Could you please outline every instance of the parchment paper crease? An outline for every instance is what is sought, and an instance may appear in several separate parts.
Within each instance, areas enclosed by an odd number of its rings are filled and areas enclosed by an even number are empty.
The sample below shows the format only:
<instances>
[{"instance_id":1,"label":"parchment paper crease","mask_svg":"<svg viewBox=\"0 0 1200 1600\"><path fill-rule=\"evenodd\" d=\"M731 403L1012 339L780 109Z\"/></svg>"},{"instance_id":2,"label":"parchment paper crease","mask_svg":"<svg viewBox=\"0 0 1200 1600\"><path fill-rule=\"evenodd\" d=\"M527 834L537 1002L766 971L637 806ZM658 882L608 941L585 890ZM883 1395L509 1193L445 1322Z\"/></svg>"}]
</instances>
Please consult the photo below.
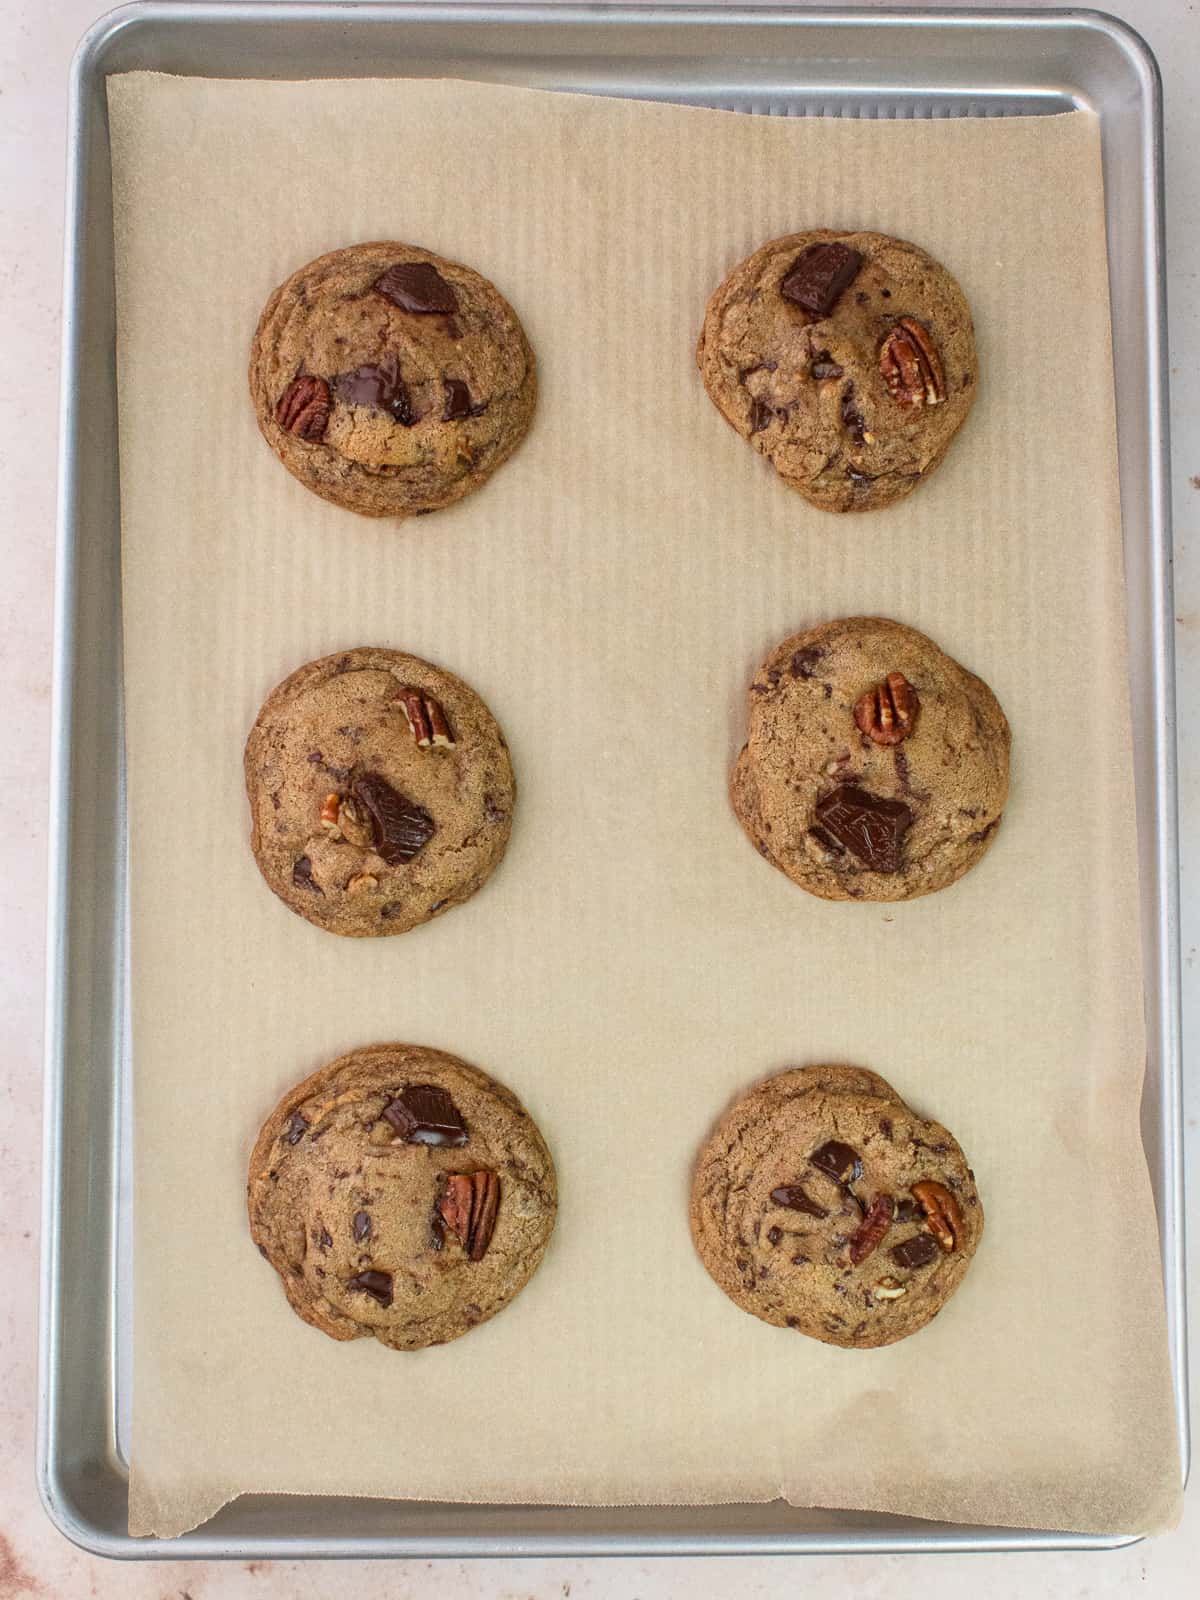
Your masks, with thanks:
<instances>
[{"instance_id":1,"label":"parchment paper crease","mask_svg":"<svg viewBox=\"0 0 1200 1600\"><path fill-rule=\"evenodd\" d=\"M1098 128L1093 116L925 123L776 119L439 81L252 83L131 75L110 81L118 256L120 413L136 1084L135 1403L131 1530L175 1535L245 1491L584 1503L788 1500L973 1522L1136 1532L1168 1526L1180 1501L1155 1224L1137 1117L1144 1052L1125 637ZM555 1150L563 1196L558 1231L540 1273L511 1309L461 1342L413 1356L328 1341L295 1318L246 1234L244 1164L260 1120L290 1083L350 1046L394 1037L460 1052L519 1091ZM974 1162L989 1228L963 1290L927 1332L881 1352L843 1352L764 1326L726 1302L693 1256L685 1214L690 1162L713 1118L750 1082L782 1065L830 1059L867 1064L955 1132ZM1013 787L1006 823L987 861L952 890L905 906L832 905L806 897L754 854L725 800L753 666L789 630L856 611L885 613L924 630L994 687L1015 728ZM267 690L307 658L367 641L413 650L467 677L507 730L521 790L511 849L495 879L468 906L400 939L343 942L301 922L267 892L250 857L240 752ZM337 511L294 483L259 439L244 380L249 341L266 295L299 264L345 242L395 237L465 260L491 277L519 310L541 363L541 403L529 441L487 489L452 510L399 527ZM761 240L814 223L882 229L919 240L958 275L975 310L982 376L978 405L943 469L902 506L854 520L810 510L722 422L702 391L692 356L706 295Z\"/></svg>"}]
</instances>

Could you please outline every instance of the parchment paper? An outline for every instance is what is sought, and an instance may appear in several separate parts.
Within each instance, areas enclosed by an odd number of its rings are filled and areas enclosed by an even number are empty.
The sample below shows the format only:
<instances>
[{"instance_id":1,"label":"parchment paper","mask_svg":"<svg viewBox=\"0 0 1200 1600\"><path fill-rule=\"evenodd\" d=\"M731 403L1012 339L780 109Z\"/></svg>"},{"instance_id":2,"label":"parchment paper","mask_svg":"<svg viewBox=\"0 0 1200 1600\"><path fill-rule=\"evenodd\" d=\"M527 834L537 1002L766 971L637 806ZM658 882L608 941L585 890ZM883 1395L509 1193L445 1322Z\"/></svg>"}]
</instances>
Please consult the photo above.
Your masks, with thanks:
<instances>
[{"instance_id":1,"label":"parchment paper","mask_svg":"<svg viewBox=\"0 0 1200 1600\"><path fill-rule=\"evenodd\" d=\"M135 1403L131 1530L175 1535L245 1491L584 1503L788 1500L975 1522L1134 1532L1170 1525L1179 1501L1155 1222L1137 1115L1144 1057L1129 717L1098 126L1092 116L948 122L793 121L446 82L216 82L136 75L111 80L119 287L120 412L136 1083ZM260 1121L284 1089L340 1051L390 1037L458 1051L520 1092L556 1153L562 1212L546 1262L517 1303L460 1342L413 1356L328 1340L298 1320L247 1236L245 1160ZM693 1153L730 1098L783 1065L830 1059L867 1064L958 1135L976 1169L989 1226L964 1288L932 1327L887 1350L848 1353L771 1328L733 1308L694 1257L685 1208ZM1012 804L987 860L952 890L904 906L837 905L807 897L754 854L725 799L753 667L789 630L853 612L882 612L924 630L994 687L1014 726ZM372 641L445 663L483 694L508 734L521 789L511 850L492 882L464 908L400 939L342 941L303 923L267 892L251 858L240 762L245 733L269 688L309 657ZM394 236L477 266L514 302L537 352L543 385L531 438L488 488L454 509L398 527L323 504L288 477L259 438L244 379L249 341L266 295L300 263L346 242ZM978 404L942 470L903 505L854 520L808 508L723 423L703 393L692 355L706 297L728 269L767 237L816 223L881 229L917 239L956 272L975 310L982 377Z\"/></svg>"}]
</instances>

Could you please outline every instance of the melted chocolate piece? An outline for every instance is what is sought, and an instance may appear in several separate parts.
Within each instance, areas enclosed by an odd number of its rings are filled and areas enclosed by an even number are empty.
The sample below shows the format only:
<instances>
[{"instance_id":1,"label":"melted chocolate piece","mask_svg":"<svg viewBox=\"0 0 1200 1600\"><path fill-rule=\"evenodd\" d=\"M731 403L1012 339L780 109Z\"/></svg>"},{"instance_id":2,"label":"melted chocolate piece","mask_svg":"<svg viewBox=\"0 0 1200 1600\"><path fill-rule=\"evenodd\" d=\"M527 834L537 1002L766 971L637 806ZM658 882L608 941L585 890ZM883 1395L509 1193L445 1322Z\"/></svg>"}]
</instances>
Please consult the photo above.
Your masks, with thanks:
<instances>
[{"instance_id":1,"label":"melted chocolate piece","mask_svg":"<svg viewBox=\"0 0 1200 1600\"><path fill-rule=\"evenodd\" d=\"M810 373L813 379L820 381L843 376L844 369L837 363L832 360L828 351L824 351L817 355L813 360L810 366Z\"/></svg>"},{"instance_id":2,"label":"melted chocolate piece","mask_svg":"<svg viewBox=\"0 0 1200 1600\"><path fill-rule=\"evenodd\" d=\"M418 1084L406 1086L384 1109L382 1114L405 1142L439 1146L463 1146L469 1141L466 1126L450 1095L445 1089L435 1085Z\"/></svg>"},{"instance_id":3,"label":"melted chocolate piece","mask_svg":"<svg viewBox=\"0 0 1200 1600\"><path fill-rule=\"evenodd\" d=\"M778 1226L774 1226L768 1230L767 1237L768 1243L773 1247L779 1244L783 1236L782 1230Z\"/></svg>"},{"instance_id":4,"label":"melted chocolate piece","mask_svg":"<svg viewBox=\"0 0 1200 1600\"><path fill-rule=\"evenodd\" d=\"M982 842L988 838L996 829L999 826L1001 818L997 817L990 822L983 828L972 833L968 836L969 842Z\"/></svg>"},{"instance_id":5,"label":"melted chocolate piece","mask_svg":"<svg viewBox=\"0 0 1200 1600\"><path fill-rule=\"evenodd\" d=\"M353 796L366 807L372 820L375 850L389 866L403 865L413 859L436 831L433 821L424 810L392 788L385 779L375 774L365 774L353 784Z\"/></svg>"},{"instance_id":6,"label":"melted chocolate piece","mask_svg":"<svg viewBox=\"0 0 1200 1600\"><path fill-rule=\"evenodd\" d=\"M889 1254L900 1267L907 1269L914 1269L927 1265L939 1255L939 1247L932 1235L920 1233L892 1247Z\"/></svg>"},{"instance_id":7,"label":"melted chocolate piece","mask_svg":"<svg viewBox=\"0 0 1200 1600\"><path fill-rule=\"evenodd\" d=\"M820 646L811 646L795 651L792 656L790 666L790 673L793 678L804 679L810 679L815 676L814 669L816 663L823 657L824 651Z\"/></svg>"},{"instance_id":8,"label":"melted chocolate piece","mask_svg":"<svg viewBox=\"0 0 1200 1600\"><path fill-rule=\"evenodd\" d=\"M812 1165L844 1186L856 1181L862 1176L863 1164L859 1153L852 1147L838 1140L830 1140L813 1152L809 1158Z\"/></svg>"},{"instance_id":9,"label":"melted chocolate piece","mask_svg":"<svg viewBox=\"0 0 1200 1600\"><path fill-rule=\"evenodd\" d=\"M822 849L835 856L843 856L846 852L840 844L820 826L814 825L807 830L809 835L815 840Z\"/></svg>"},{"instance_id":10,"label":"melted chocolate piece","mask_svg":"<svg viewBox=\"0 0 1200 1600\"><path fill-rule=\"evenodd\" d=\"M812 244L799 255L780 284L781 296L818 318L827 316L845 290L855 279L862 266L863 258L860 253L837 240Z\"/></svg>"},{"instance_id":11,"label":"melted chocolate piece","mask_svg":"<svg viewBox=\"0 0 1200 1600\"><path fill-rule=\"evenodd\" d=\"M326 1229L322 1228L317 1239L319 1246L323 1251L327 1251L332 1245L333 1241L332 1237Z\"/></svg>"},{"instance_id":12,"label":"melted chocolate piece","mask_svg":"<svg viewBox=\"0 0 1200 1600\"><path fill-rule=\"evenodd\" d=\"M451 315L458 310L458 300L453 288L430 262L407 262L395 264L386 270L373 284L374 290L400 309L409 313Z\"/></svg>"},{"instance_id":13,"label":"melted chocolate piece","mask_svg":"<svg viewBox=\"0 0 1200 1600\"><path fill-rule=\"evenodd\" d=\"M819 1219L825 1219L829 1214L828 1209L811 1199L800 1184L779 1186L772 1191L770 1197L772 1202L779 1206L805 1213Z\"/></svg>"},{"instance_id":14,"label":"melted chocolate piece","mask_svg":"<svg viewBox=\"0 0 1200 1600\"><path fill-rule=\"evenodd\" d=\"M358 1274L346 1282L346 1289L353 1291L366 1293L385 1309L391 1306L393 1299L393 1280L391 1274L373 1269L369 1269Z\"/></svg>"},{"instance_id":15,"label":"melted chocolate piece","mask_svg":"<svg viewBox=\"0 0 1200 1600\"><path fill-rule=\"evenodd\" d=\"M399 358L393 353L381 364L366 364L335 377L333 384L336 397L345 403L367 407L385 413L401 426L412 427L417 419L413 411L408 389L400 375Z\"/></svg>"},{"instance_id":16,"label":"melted chocolate piece","mask_svg":"<svg viewBox=\"0 0 1200 1600\"><path fill-rule=\"evenodd\" d=\"M380 914L381 920L394 920L402 915L405 909L402 902L394 901L385 903L381 908Z\"/></svg>"},{"instance_id":17,"label":"melted chocolate piece","mask_svg":"<svg viewBox=\"0 0 1200 1600\"><path fill-rule=\"evenodd\" d=\"M446 422L465 419L473 414L474 410L468 385L462 380L447 378L443 380L446 396L442 419Z\"/></svg>"},{"instance_id":18,"label":"melted chocolate piece","mask_svg":"<svg viewBox=\"0 0 1200 1600\"><path fill-rule=\"evenodd\" d=\"M751 424L750 431L751 435L755 434L766 429L770 422L773 414L772 409L768 404L758 399L753 399L751 409Z\"/></svg>"},{"instance_id":19,"label":"melted chocolate piece","mask_svg":"<svg viewBox=\"0 0 1200 1600\"><path fill-rule=\"evenodd\" d=\"M309 1126L308 1122L301 1113L297 1111L292 1114L283 1137L288 1144L294 1146L300 1139Z\"/></svg>"},{"instance_id":20,"label":"melted chocolate piece","mask_svg":"<svg viewBox=\"0 0 1200 1600\"><path fill-rule=\"evenodd\" d=\"M293 885L300 888L304 888L323 896L323 891L312 877L312 866L310 858L306 855L300 857L294 862L292 876Z\"/></svg>"},{"instance_id":21,"label":"melted chocolate piece","mask_svg":"<svg viewBox=\"0 0 1200 1600\"><path fill-rule=\"evenodd\" d=\"M906 1197L897 1202L895 1219L897 1223L907 1223L923 1220L924 1214L920 1206L914 1199Z\"/></svg>"},{"instance_id":22,"label":"melted chocolate piece","mask_svg":"<svg viewBox=\"0 0 1200 1600\"><path fill-rule=\"evenodd\" d=\"M372 1229L372 1220L369 1213L363 1209L355 1213L353 1220L353 1237L356 1242L363 1242L371 1237Z\"/></svg>"},{"instance_id":23,"label":"melted chocolate piece","mask_svg":"<svg viewBox=\"0 0 1200 1600\"><path fill-rule=\"evenodd\" d=\"M855 443L860 446L865 443L865 422L855 403L853 383L847 383L841 399L840 412L843 424L850 433Z\"/></svg>"},{"instance_id":24,"label":"melted chocolate piece","mask_svg":"<svg viewBox=\"0 0 1200 1600\"><path fill-rule=\"evenodd\" d=\"M842 784L818 802L815 809L819 823L872 871L891 873L899 871L902 837L913 821L913 812L902 802L881 799L854 785Z\"/></svg>"},{"instance_id":25,"label":"melted chocolate piece","mask_svg":"<svg viewBox=\"0 0 1200 1600\"><path fill-rule=\"evenodd\" d=\"M754 363L749 366L739 369L738 376L739 383L744 385L747 377L763 370L774 373L778 367L778 362L771 360Z\"/></svg>"}]
</instances>

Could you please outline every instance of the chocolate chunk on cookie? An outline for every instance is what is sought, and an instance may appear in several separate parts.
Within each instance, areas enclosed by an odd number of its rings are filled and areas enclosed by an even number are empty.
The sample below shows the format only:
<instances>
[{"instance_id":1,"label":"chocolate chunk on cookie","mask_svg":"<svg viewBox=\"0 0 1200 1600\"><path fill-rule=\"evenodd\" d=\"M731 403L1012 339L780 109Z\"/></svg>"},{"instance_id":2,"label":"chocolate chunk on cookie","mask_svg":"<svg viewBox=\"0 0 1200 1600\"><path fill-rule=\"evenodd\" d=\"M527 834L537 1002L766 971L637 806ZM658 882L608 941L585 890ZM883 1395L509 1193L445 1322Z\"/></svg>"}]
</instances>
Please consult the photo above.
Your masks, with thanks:
<instances>
[{"instance_id":1,"label":"chocolate chunk on cookie","mask_svg":"<svg viewBox=\"0 0 1200 1600\"><path fill-rule=\"evenodd\" d=\"M556 1215L556 1179L551 1155L529 1115L509 1090L454 1056L418 1045L386 1044L357 1049L324 1067L287 1093L264 1123L251 1156L247 1192L251 1236L278 1275L296 1314L336 1340L372 1336L392 1349L413 1350L458 1338L502 1309L528 1282L545 1253Z\"/></svg>"},{"instance_id":2,"label":"chocolate chunk on cookie","mask_svg":"<svg viewBox=\"0 0 1200 1600\"><path fill-rule=\"evenodd\" d=\"M828 899L903 900L934 892L955 882L988 851L995 838L1008 796L1010 729L992 690L916 631L884 618L858 617L827 623L787 639L766 658L750 687L748 739L732 770L731 797L736 814L758 852L808 892Z\"/></svg>"},{"instance_id":3,"label":"chocolate chunk on cookie","mask_svg":"<svg viewBox=\"0 0 1200 1600\"><path fill-rule=\"evenodd\" d=\"M328 931L357 938L401 933L469 898L488 878L505 852L516 790L507 748L499 726L478 696L457 677L416 657L387 649L362 647L310 663L291 675L269 695L247 740L244 763L252 823L251 850L268 885L291 909Z\"/></svg>"},{"instance_id":4,"label":"chocolate chunk on cookie","mask_svg":"<svg viewBox=\"0 0 1200 1600\"><path fill-rule=\"evenodd\" d=\"M295 273L269 298L251 349L250 386L261 432L291 474L324 499L365 515L403 518L448 506L484 483L515 450L530 427L536 398L536 362L516 313L490 282L470 268L407 244L384 242L357 245L322 256Z\"/></svg>"},{"instance_id":5,"label":"chocolate chunk on cookie","mask_svg":"<svg viewBox=\"0 0 1200 1600\"><path fill-rule=\"evenodd\" d=\"M818 228L768 242L733 270L709 300L697 354L705 388L724 418L768 460L788 485L825 510L856 511L880 508L907 495L939 465L974 401L979 376L970 309L952 274L917 246L876 232L840 233Z\"/></svg>"},{"instance_id":6,"label":"chocolate chunk on cookie","mask_svg":"<svg viewBox=\"0 0 1200 1600\"><path fill-rule=\"evenodd\" d=\"M982 1235L984 1220L975 1180L957 1143L941 1125L917 1117L885 1081L846 1066L792 1070L764 1081L727 1111L701 1151L694 1172L690 1213L693 1238L701 1260L715 1281L738 1306L769 1323L849 1348L872 1348L896 1342L927 1325L959 1286Z\"/></svg>"}]
</instances>

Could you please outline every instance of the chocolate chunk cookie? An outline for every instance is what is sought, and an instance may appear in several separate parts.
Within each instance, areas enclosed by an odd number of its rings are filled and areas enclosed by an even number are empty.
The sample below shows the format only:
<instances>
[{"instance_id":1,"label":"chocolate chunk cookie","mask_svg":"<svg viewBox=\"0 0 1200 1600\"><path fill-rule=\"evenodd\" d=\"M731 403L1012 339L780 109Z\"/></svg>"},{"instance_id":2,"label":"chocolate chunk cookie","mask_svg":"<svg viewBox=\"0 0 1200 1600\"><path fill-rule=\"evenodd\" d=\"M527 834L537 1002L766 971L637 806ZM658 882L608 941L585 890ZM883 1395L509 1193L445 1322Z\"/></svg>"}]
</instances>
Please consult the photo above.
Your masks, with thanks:
<instances>
[{"instance_id":1,"label":"chocolate chunk cookie","mask_svg":"<svg viewBox=\"0 0 1200 1600\"><path fill-rule=\"evenodd\" d=\"M247 741L244 760L252 823L251 849L268 886L293 910L328 931L354 937L399 934L469 898L489 877L504 853L511 827L515 787L505 739L487 707L462 680L416 657L383 648L362 647L311 662L288 677L265 701Z\"/></svg>"},{"instance_id":2,"label":"chocolate chunk cookie","mask_svg":"<svg viewBox=\"0 0 1200 1600\"><path fill-rule=\"evenodd\" d=\"M537 394L534 356L514 310L491 283L470 268L408 244L381 242L357 245L322 256L296 272L271 295L259 323L251 351L250 388L261 431L281 462L306 486L326 499L363 515L405 517L450 505L481 485L517 448L530 426Z\"/></svg>"},{"instance_id":3,"label":"chocolate chunk cookie","mask_svg":"<svg viewBox=\"0 0 1200 1600\"><path fill-rule=\"evenodd\" d=\"M709 300L696 356L708 395L729 423L771 462L784 481L822 509L841 512L876 509L908 495L940 462L974 402L978 372L971 317L963 292L951 274L918 246L882 234L814 229L768 242L733 270Z\"/></svg>"},{"instance_id":4,"label":"chocolate chunk cookie","mask_svg":"<svg viewBox=\"0 0 1200 1600\"><path fill-rule=\"evenodd\" d=\"M792 1328L827 1343L853 1348L882 1347L916 1332L934 1318L962 1281L983 1231L983 1214L975 1182L959 1146L943 1126L917 1117L883 1079L852 1067L820 1066L784 1072L760 1084L727 1112L701 1151L694 1174L690 1215L696 1251L714 1280L739 1307L776 1326Z\"/></svg>"},{"instance_id":5,"label":"chocolate chunk cookie","mask_svg":"<svg viewBox=\"0 0 1200 1600\"><path fill-rule=\"evenodd\" d=\"M826 899L903 900L934 892L953 883L981 858L996 836L1008 794L1010 730L992 690L917 631L885 618L858 617L827 623L787 639L766 658L749 689L749 737L732 771L731 796L735 812L758 852L803 888Z\"/></svg>"},{"instance_id":6,"label":"chocolate chunk cookie","mask_svg":"<svg viewBox=\"0 0 1200 1600\"><path fill-rule=\"evenodd\" d=\"M247 1191L251 1235L279 1277L298 1316L339 1341L371 1335L393 1349L412 1350L456 1339L503 1308L526 1285L545 1253L556 1215L556 1179L551 1155L530 1116L510 1091L452 1055L416 1045L386 1044L356 1049L313 1074L285 1095L260 1130L250 1161Z\"/></svg>"}]
</instances>

